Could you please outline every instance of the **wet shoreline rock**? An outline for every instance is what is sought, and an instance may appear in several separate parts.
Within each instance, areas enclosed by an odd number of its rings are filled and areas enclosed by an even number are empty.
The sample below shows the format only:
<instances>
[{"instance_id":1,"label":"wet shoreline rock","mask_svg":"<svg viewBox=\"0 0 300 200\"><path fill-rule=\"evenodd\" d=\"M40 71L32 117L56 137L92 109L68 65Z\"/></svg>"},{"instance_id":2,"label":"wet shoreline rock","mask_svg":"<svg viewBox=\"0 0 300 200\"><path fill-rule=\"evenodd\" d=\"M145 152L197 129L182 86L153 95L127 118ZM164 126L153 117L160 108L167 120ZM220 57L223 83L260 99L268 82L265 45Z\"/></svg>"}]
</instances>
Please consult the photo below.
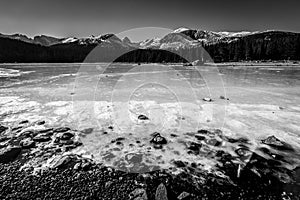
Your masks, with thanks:
<instances>
[{"instance_id":1,"label":"wet shoreline rock","mask_svg":"<svg viewBox=\"0 0 300 200\"><path fill-rule=\"evenodd\" d=\"M21 152L21 147L19 146L8 146L8 147L1 149L0 150L0 163L8 163L14 160L18 157Z\"/></svg>"},{"instance_id":2,"label":"wet shoreline rock","mask_svg":"<svg viewBox=\"0 0 300 200\"><path fill-rule=\"evenodd\" d=\"M291 145L288 144L280 140L273 135L272 135L261 141L262 143L270 146L277 149L282 150L287 150L292 151L294 150Z\"/></svg>"},{"instance_id":3,"label":"wet shoreline rock","mask_svg":"<svg viewBox=\"0 0 300 200\"><path fill-rule=\"evenodd\" d=\"M152 143L154 147L154 148L159 149L160 149L164 146L163 145L167 144L167 141L165 137L164 139L163 135L162 137L160 133L156 132L155 131L152 135L151 133L152 139L151 138L150 143Z\"/></svg>"},{"instance_id":4,"label":"wet shoreline rock","mask_svg":"<svg viewBox=\"0 0 300 200\"><path fill-rule=\"evenodd\" d=\"M183 171L176 175L164 170L158 170L140 175L112 169L95 163L91 160L74 154L68 151L77 147L76 143L80 144L76 137L82 132L63 127L59 129L45 127L39 130L27 130L23 132L22 127L18 138L12 137L8 138L0 152L5 152L8 148L12 148L13 159L6 160L6 164L0 163L0 179L3 184L0 188L0 199L10 198L15 199L21 196L25 199L42 199L46 198L59 199L79 199L83 198L92 199L153 199L157 198L164 199L202 199L269 199L277 199L281 197L285 188L292 184L291 172L283 168L280 164L286 160L282 156L271 149L261 149L261 152L267 154L270 158L266 159L252 152L251 157L240 171L240 176L236 177L239 166L235 161L242 161L244 157L248 158L249 149L246 147L247 143L243 143L244 140L232 139L233 144L237 143L239 147L231 154L221 150L214 152L220 164L216 175L204 172L198 163L186 163L180 160L174 161L174 165ZM222 135L221 131L203 129L193 134L195 143L187 143L187 149L198 155L203 148L209 146L206 140L218 135L220 139ZM151 136L152 144L161 148L169 142L159 133L155 133ZM30 161L35 159L39 162L37 166L33 164L27 168L23 168L24 160ZM41 142L32 140L37 136L48 136L52 140ZM24 144L32 142L36 142L35 146L27 149ZM40 170L33 175L31 169L35 167ZM118 137L114 142L120 142L126 138ZM17 142L21 146L7 146ZM48 165L38 165L47 161ZM264 142L269 144L272 140ZM131 156L131 160L137 158ZM293 189L293 195L297 193ZM290 196L290 192L284 195ZM300 173L295 172L295 176ZM277 173L273 172L278 169ZM274 144L281 145L275 142Z\"/></svg>"}]
</instances>

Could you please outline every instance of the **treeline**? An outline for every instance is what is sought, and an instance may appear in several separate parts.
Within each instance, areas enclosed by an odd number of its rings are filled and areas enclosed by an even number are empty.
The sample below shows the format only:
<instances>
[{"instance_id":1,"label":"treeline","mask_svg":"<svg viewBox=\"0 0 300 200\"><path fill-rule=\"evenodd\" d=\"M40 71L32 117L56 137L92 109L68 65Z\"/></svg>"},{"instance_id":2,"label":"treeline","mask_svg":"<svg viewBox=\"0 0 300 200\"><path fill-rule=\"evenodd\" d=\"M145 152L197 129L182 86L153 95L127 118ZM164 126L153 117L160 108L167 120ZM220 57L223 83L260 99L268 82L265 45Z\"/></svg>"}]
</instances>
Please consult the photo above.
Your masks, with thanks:
<instances>
[{"instance_id":1,"label":"treeline","mask_svg":"<svg viewBox=\"0 0 300 200\"><path fill-rule=\"evenodd\" d=\"M152 49L137 49L119 44L106 44L102 45L92 44L88 44L84 45L76 43L57 44L50 46L44 46L39 44L35 44L7 38L0 38L0 63L28 63L33 62L46 63L61 62L59 63L85 62L109 62L113 61L122 62L173 62L184 62L187 60L191 61L207 57L202 60L207 61L210 57L216 62L242 61L261 60L300 60L300 34L284 32L266 32L246 36L229 40L222 40L212 43L202 44L207 52L204 52L202 47L180 48L171 51Z\"/></svg>"},{"instance_id":2,"label":"treeline","mask_svg":"<svg viewBox=\"0 0 300 200\"><path fill-rule=\"evenodd\" d=\"M204 47L214 60L216 62L244 61L259 60L300 60L300 34L295 33L277 32L268 32L242 37L237 39L230 42L225 41L213 44L204 45Z\"/></svg>"}]
</instances>

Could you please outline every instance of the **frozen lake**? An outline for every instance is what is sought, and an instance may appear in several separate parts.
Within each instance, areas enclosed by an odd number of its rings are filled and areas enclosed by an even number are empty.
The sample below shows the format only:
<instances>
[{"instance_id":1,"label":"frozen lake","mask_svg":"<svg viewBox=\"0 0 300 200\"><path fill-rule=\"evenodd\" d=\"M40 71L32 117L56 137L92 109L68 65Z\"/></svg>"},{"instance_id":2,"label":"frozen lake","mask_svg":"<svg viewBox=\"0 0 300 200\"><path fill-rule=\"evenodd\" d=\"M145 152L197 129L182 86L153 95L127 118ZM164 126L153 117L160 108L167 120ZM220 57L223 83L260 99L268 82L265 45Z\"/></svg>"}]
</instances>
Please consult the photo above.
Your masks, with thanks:
<instances>
[{"instance_id":1,"label":"frozen lake","mask_svg":"<svg viewBox=\"0 0 300 200\"><path fill-rule=\"evenodd\" d=\"M75 151L79 154L92 154L95 160L117 168L136 172L161 168L166 168L175 172L179 170L174 166L174 161L182 161L212 172L216 171L216 166L221 164L214 158L218 151L223 151L236 156L237 149L243 147L238 143L229 142L228 138L243 138L247 140L247 151L256 153L264 157L269 158L261 149L268 147L260 142L272 135L291 145L296 151L292 152L273 151L285 157L287 161L280 164L284 167L291 170L300 165L299 153L300 147L300 66L222 66L184 67L180 65L143 64L139 65L115 63L111 65L104 63L95 64L0 64L0 123L10 125L25 120L36 121L41 119L47 121L46 126L67 126L82 130L82 139L84 146ZM161 149L154 148L149 142L154 132L160 133L169 142ZM201 153L195 154L191 153L187 147L192 143L202 143ZM235 160L246 165L252 154L244 158ZM203 129L218 133L210 135L204 135L198 131ZM199 142L196 135L205 137ZM148 119L139 119L140 115L145 115ZM212 98L211 102L206 101L202 98Z\"/></svg>"}]
</instances>

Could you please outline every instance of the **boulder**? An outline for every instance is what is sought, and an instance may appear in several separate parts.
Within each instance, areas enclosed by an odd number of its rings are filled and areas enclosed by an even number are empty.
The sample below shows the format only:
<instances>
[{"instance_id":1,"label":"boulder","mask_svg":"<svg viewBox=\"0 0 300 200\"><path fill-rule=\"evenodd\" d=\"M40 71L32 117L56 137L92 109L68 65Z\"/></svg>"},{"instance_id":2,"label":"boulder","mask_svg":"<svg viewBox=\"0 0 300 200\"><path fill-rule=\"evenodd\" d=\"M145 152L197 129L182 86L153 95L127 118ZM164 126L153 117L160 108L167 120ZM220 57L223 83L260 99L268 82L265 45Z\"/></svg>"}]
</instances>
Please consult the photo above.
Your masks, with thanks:
<instances>
[{"instance_id":1,"label":"boulder","mask_svg":"<svg viewBox=\"0 0 300 200\"><path fill-rule=\"evenodd\" d=\"M0 150L0 163L8 163L16 159L21 152L21 147L17 146L8 146L7 148L1 149Z\"/></svg>"},{"instance_id":2,"label":"boulder","mask_svg":"<svg viewBox=\"0 0 300 200\"><path fill-rule=\"evenodd\" d=\"M151 139L150 143L152 143L154 147L155 148L159 149L162 148L162 145L167 144L167 140L163 137L160 135L161 134L156 132L152 134L153 138Z\"/></svg>"},{"instance_id":3,"label":"boulder","mask_svg":"<svg viewBox=\"0 0 300 200\"><path fill-rule=\"evenodd\" d=\"M155 200L168 200L167 195L167 190L164 184L162 183L157 187L155 196Z\"/></svg>"},{"instance_id":4,"label":"boulder","mask_svg":"<svg viewBox=\"0 0 300 200\"><path fill-rule=\"evenodd\" d=\"M54 169L57 168L67 168L68 164L72 161L72 156L70 155L67 155L63 156L58 156L52 160L50 164L50 168Z\"/></svg>"},{"instance_id":5,"label":"boulder","mask_svg":"<svg viewBox=\"0 0 300 200\"><path fill-rule=\"evenodd\" d=\"M268 137L264 140L262 140L262 143L270 146L277 149L282 150L293 150L292 146L280 140L273 135Z\"/></svg>"}]
</instances>

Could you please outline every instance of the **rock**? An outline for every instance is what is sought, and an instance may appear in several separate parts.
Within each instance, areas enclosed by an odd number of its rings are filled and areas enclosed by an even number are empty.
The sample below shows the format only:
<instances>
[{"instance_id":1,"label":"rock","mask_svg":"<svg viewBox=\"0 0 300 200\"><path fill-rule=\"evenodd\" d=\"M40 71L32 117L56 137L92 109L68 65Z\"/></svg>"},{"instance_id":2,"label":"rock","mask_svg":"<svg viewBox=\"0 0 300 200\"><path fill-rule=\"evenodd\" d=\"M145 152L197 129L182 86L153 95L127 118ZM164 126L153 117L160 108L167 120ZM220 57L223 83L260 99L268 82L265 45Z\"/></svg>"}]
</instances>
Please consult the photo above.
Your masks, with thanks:
<instances>
[{"instance_id":1,"label":"rock","mask_svg":"<svg viewBox=\"0 0 300 200\"><path fill-rule=\"evenodd\" d=\"M41 125L45 124L45 121L43 120L36 122L37 125Z\"/></svg>"},{"instance_id":2,"label":"rock","mask_svg":"<svg viewBox=\"0 0 300 200\"><path fill-rule=\"evenodd\" d=\"M8 146L7 148L1 149L0 150L0 163L8 163L16 159L21 152L21 147L17 146Z\"/></svg>"},{"instance_id":3,"label":"rock","mask_svg":"<svg viewBox=\"0 0 300 200\"><path fill-rule=\"evenodd\" d=\"M21 136L26 137L33 137L34 133L33 131L27 130L29 131L25 131L21 133Z\"/></svg>"},{"instance_id":4,"label":"rock","mask_svg":"<svg viewBox=\"0 0 300 200\"><path fill-rule=\"evenodd\" d=\"M164 184L162 183L157 187L155 196L155 200L168 200L167 195L167 190Z\"/></svg>"},{"instance_id":5,"label":"rock","mask_svg":"<svg viewBox=\"0 0 300 200\"><path fill-rule=\"evenodd\" d=\"M154 148L157 149L161 149L165 143L166 144L167 144L167 140L158 133L156 132L152 134L153 138L151 139L150 143L152 143Z\"/></svg>"},{"instance_id":6,"label":"rock","mask_svg":"<svg viewBox=\"0 0 300 200\"><path fill-rule=\"evenodd\" d=\"M8 129L7 127L0 125L0 134Z\"/></svg>"},{"instance_id":7,"label":"rock","mask_svg":"<svg viewBox=\"0 0 300 200\"><path fill-rule=\"evenodd\" d=\"M107 181L105 184L105 188L107 189L108 188L112 185L113 182L111 181Z\"/></svg>"},{"instance_id":8,"label":"rock","mask_svg":"<svg viewBox=\"0 0 300 200\"><path fill-rule=\"evenodd\" d=\"M81 166L81 163L76 163L73 168L75 170L79 170Z\"/></svg>"},{"instance_id":9,"label":"rock","mask_svg":"<svg viewBox=\"0 0 300 200\"><path fill-rule=\"evenodd\" d=\"M193 153L197 155L198 153L199 155L200 149L202 146L202 144L201 143L191 142L190 143L188 146L189 151L190 149L189 153Z\"/></svg>"},{"instance_id":10,"label":"rock","mask_svg":"<svg viewBox=\"0 0 300 200\"><path fill-rule=\"evenodd\" d=\"M84 134L88 134L92 133L94 129L92 128L87 128L80 131Z\"/></svg>"},{"instance_id":11,"label":"rock","mask_svg":"<svg viewBox=\"0 0 300 200\"><path fill-rule=\"evenodd\" d=\"M20 142L20 147L21 145L23 149L27 149L32 148L35 146L35 142L30 138L27 138L21 141Z\"/></svg>"},{"instance_id":12,"label":"rock","mask_svg":"<svg viewBox=\"0 0 300 200\"><path fill-rule=\"evenodd\" d=\"M161 134L156 132L152 134L153 137L150 142L156 144L167 144L167 140L163 137L160 135Z\"/></svg>"},{"instance_id":13,"label":"rock","mask_svg":"<svg viewBox=\"0 0 300 200\"><path fill-rule=\"evenodd\" d=\"M141 114L141 115L138 116L138 119L141 120L148 120L150 119L146 116Z\"/></svg>"},{"instance_id":14,"label":"rock","mask_svg":"<svg viewBox=\"0 0 300 200\"><path fill-rule=\"evenodd\" d=\"M51 140L51 137L46 135L38 135L34 137L33 140L37 142L46 142Z\"/></svg>"},{"instance_id":15,"label":"rock","mask_svg":"<svg viewBox=\"0 0 300 200\"><path fill-rule=\"evenodd\" d=\"M59 127L61 128L56 128L54 131L58 133L65 132L70 131L68 130L72 130L70 128L66 127Z\"/></svg>"},{"instance_id":16,"label":"rock","mask_svg":"<svg viewBox=\"0 0 300 200\"><path fill-rule=\"evenodd\" d=\"M214 101L210 98L206 97L207 98L203 98L203 101L210 102Z\"/></svg>"},{"instance_id":17,"label":"rock","mask_svg":"<svg viewBox=\"0 0 300 200\"><path fill-rule=\"evenodd\" d=\"M42 134L46 133L53 134L53 128L46 128L48 129L39 130L39 133Z\"/></svg>"},{"instance_id":18,"label":"rock","mask_svg":"<svg viewBox=\"0 0 300 200\"><path fill-rule=\"evenodd\" d=\"M24 120L19 123L20 124L25 124L30 122L28 120Z\"/></svg>"},{"instance_id":19,"label":"rock","mask_svg":"<svg viewBox=\"0 0 300 200\"><path fill-rule=\"evenodd\" d=\"M207 130L203 129L196 131L200 134L206 134L211 133Z\"/></svg>"},{"instance_id":20,"label":"rock","mask_svg":"<svg viewBox=\"0 0 300 200\"><path fill-rule=\"evenodd\" d=\"M186 165L183 161L177 160L173 162L176 167L181 168L186 167Z\"/></svg>"},{"instance_id":21,"label":"rock","mask_svg":"<svg viewBox=\"0 0 300 200\"><path fill-rule=\"evenodd\" d=\"M8 140L12 138L5 136L1 137L0 138L0 142L3 142Z\"/></svg>"},{"instance_id":22,"label":"rock","mask_svg":"<svg viewBox=\"0 0 300 200\"><path fill-rule=\"evenodd\" d=\"M91 164L90 162L85 162L87 163L83 163L81 166L83 170L88 170L90 168Z\"/></svg>"},{"instance_id":23,"label":"rock","mask_svg":"<svg viewBox=\"0 0 300 200\"><path fill-rule=\"evenodd\" d=\"M69 132L64 132L60 137L61 140L70 140L73 136L74 138L74 134Z\"/></svg>"},{"instance_id":24,"label":"rock","mask_svg":"<svg viewBox=\"0 0 300 200\"><path fill-rule=\"evenodd\" d=\"M273 135L268 137L264 140L262 140L262 143L270 146L277 149L284 150L293 150L293 148L288 144L280 140Z\"/></svg>"},{"instance_id":25,"label":"rock","mask_svg":"<svg viewBox=\"0 0 300 200\"><path fill-rule=\"evenodd\" d=\"M195 137L199 140L205 140L207 138L205 136L199 135L195 135Z\"/></svg>"},{"instance_id":26,"label":"rock","mask_svg":"<svg viewBox=\"0 0 300 200\"><path fill-rule=\"evenodd\" d=\"M73 158L69 155L64 155L66 156L58 156L52 160L50 164L50 168L54 169L57 168L64 168L68 165L66 164L69 164L72 159Z\"/></svg>"},{"instance_id":27,"label":"rock","mask_svg":"<svg viewBox=\"0 0 300 200\"><path fill-rule=\"evenodd\" d=\"M147 194L145 189L141 188L138 188L134 190L129 194L129 198L135 200L148 200Z\"/></svg>"},{"instance_id":28,"label":"rock","mask_svg":"<svg viewBox=\"0 0 300 200\"><path fill-rule=\"evenodd\" d=\"M190 195L190 193L183 191L185 192L183 192L176 198L179 200L183 200L187 199Z\"/></svg>"}]
</instances>

